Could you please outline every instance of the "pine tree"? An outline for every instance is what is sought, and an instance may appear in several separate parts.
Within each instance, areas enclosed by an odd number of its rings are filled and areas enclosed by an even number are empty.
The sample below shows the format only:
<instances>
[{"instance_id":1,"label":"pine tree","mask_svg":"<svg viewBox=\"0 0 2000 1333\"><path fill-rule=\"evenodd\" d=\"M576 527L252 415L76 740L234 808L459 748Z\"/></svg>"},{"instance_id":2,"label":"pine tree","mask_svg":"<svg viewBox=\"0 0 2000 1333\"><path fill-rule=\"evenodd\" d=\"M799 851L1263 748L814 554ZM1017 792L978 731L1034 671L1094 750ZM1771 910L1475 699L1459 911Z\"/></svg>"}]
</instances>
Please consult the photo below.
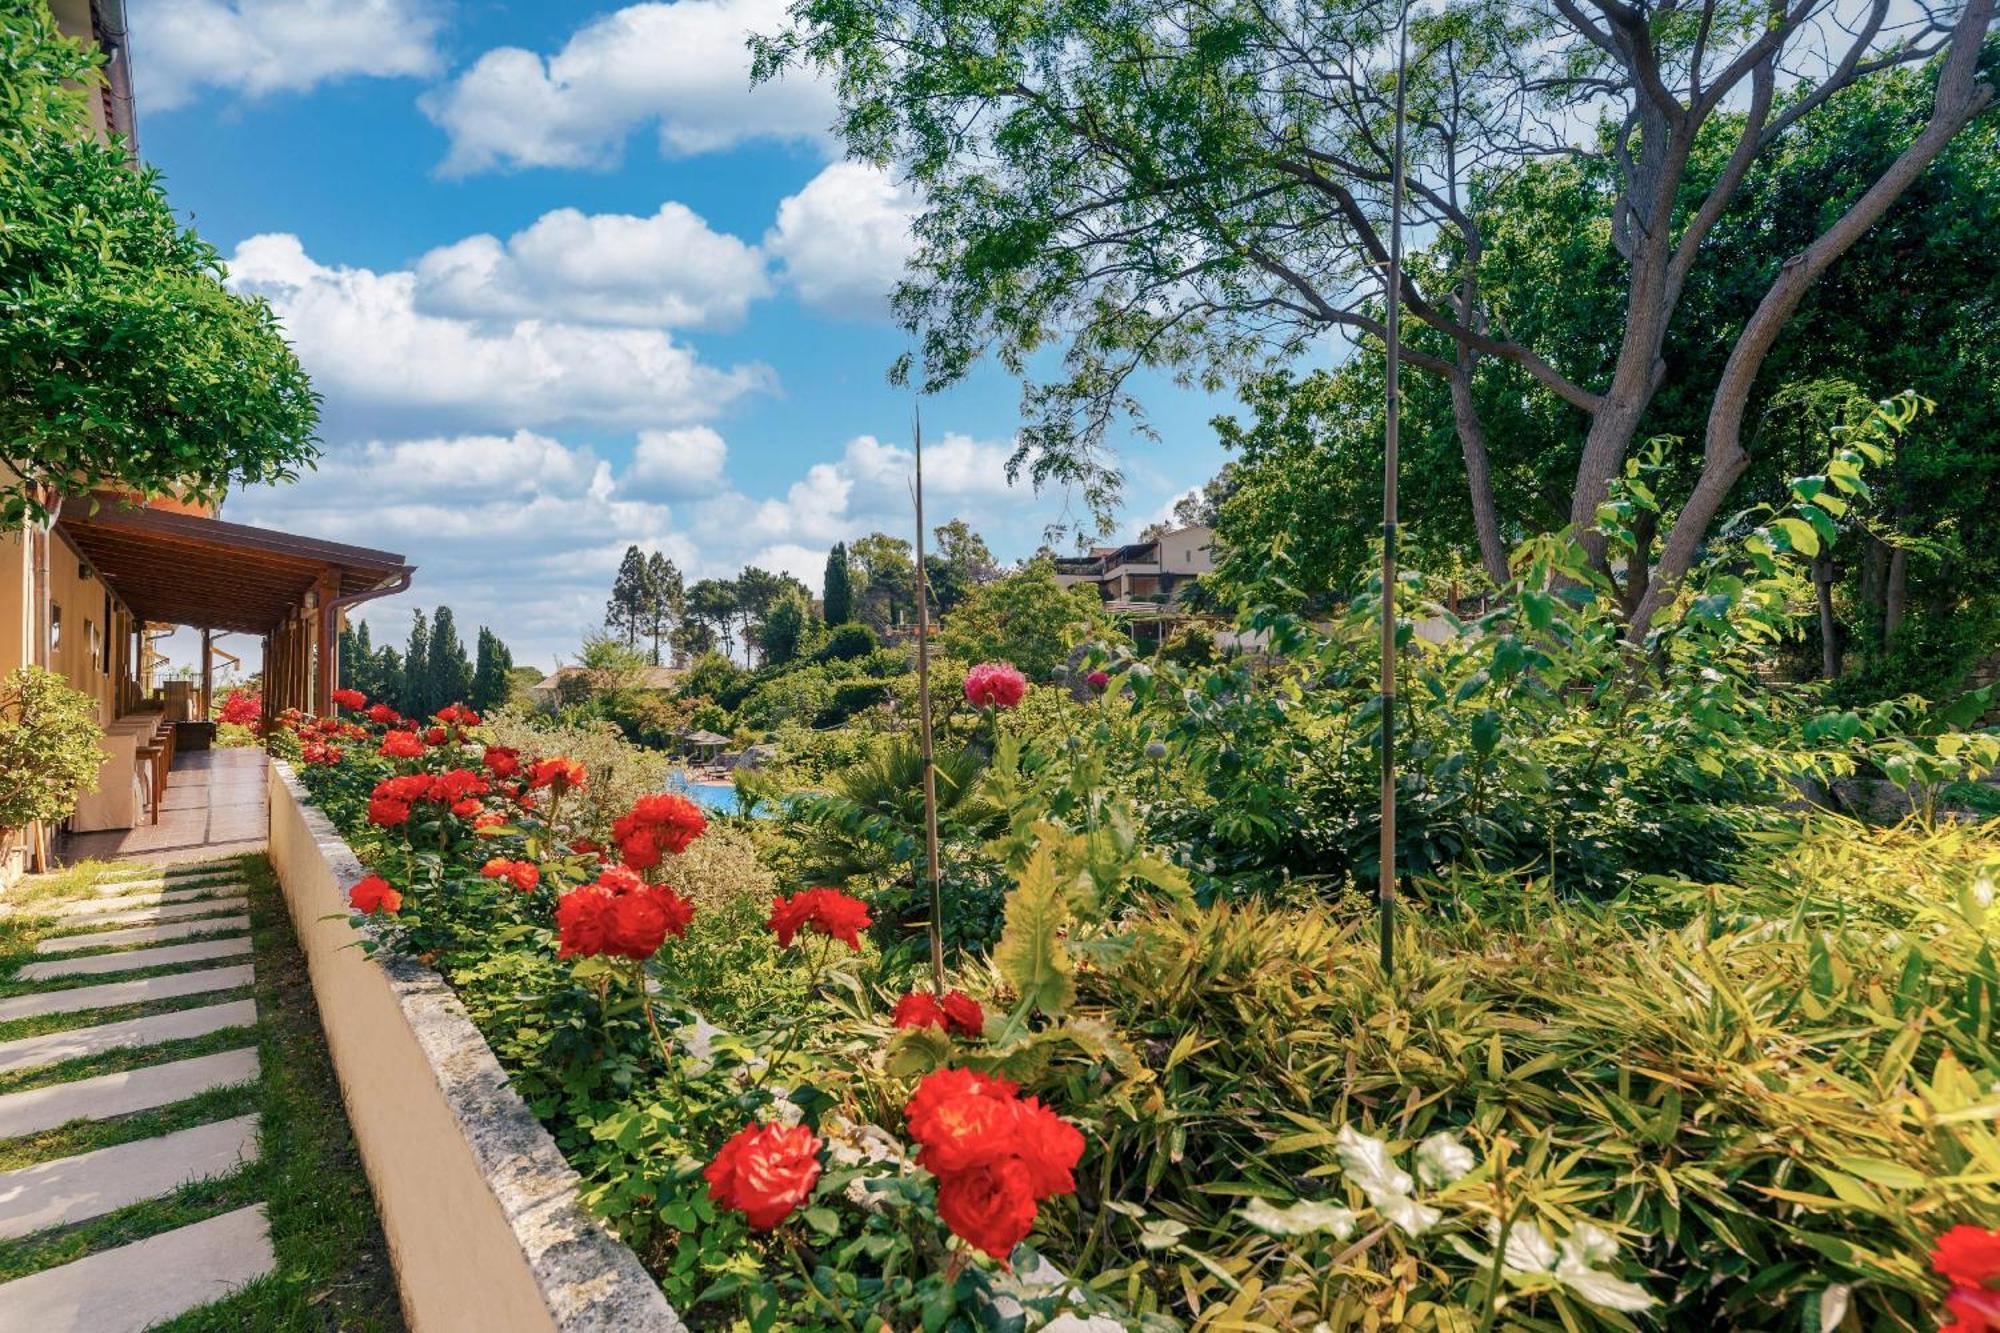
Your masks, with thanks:
<instances>
[{"instance_id":1,"label":"pine tree","mask_svg":"<svg viewBox=\"0 0 2000 1333\"><path fill-rule=\"evenodd\" d=\"M469 702L474 709L483 714L505 703L510 693L510 675L513 665L510 649L489 629L482 625L478 631L476 667L472 678Z\"/></svg>"},{"instance_id":2,"label":"pine tree","mask_svg":"<svg viewBox=\"0 0 2000 1333\"><path fill-rule=\"evenodd\" d=\"M645 577L644 632L651 641L651 663L656 666L661 665L661 643L670 638L675 623L683 617L686 596L683 578L675 563L661 552L654 551L647 560Z\"/></svg>"},{"instance_id":3,"label":"pine tree","mask_svg":"<svg viewBox=\"0 0 2000 1333\"><path fill-rule=\"evenodd\" d=\"M621 561L606 608L605 623L608 631L623 639L628 648L636 648L638 637L644 625L644 608L646 596L647 564L645 556L635 544L628 547Z\"/></svg>"},{"instance_id":4,"label":"pine tree","mask_svg":"<svg viewBox=\"0 0 2000 1333\"><path fill-rule=\"evenodd\" d=\"M424 673L427 683L427 705L423 715L427 716L448 705L467 701L471 693L473 669L465 648L456 631L453 614L449 607L441 606L436 611L432 622L427 665Z\"/></svg>"},{"instance_id":5,"label":"pine tree","mask_svg":"<svg viewBox=\"0 0 2000 1333\"><path fill-rule=\"evenodd\" d=\"M844 543L836 543L829 552L823 583L823 612L825 621L830 627L847 623L853 619L852 583L847 550Z\"/></svg>"},{"instance_id":6,"label":"pine tree","mask_svg":"<svg viewBox=\"0 0 2000 1333\"><path fill-rule=\"evenodd\" d=\"M376 653L371 664L369 677L372 688L368 693L372 702L383 702L400 711L405 693L403 659L393 646L383 645Z\"/></svg>"},{"instance_id":7,"label":"pine tree","mask_svg":"<svg viewBox=\"0 0 2000 1333\"><path fill-rule=\"evenodd\" d=\"M413 611L412 625L392 706L407 716L427 717L431 711L427 675L430 652L430 637L427 619L420 608Z\"/></svg>"},{"instance_id":8,"label":"pine tree","mask_svg":"<svg viewBox=\"0 0 2000 1333\"><path fill-rule=\"evenodd\" d=\"M773 600L757 631L765 665L777 665L795 660L810 623L810 610L805 593L798 588L787 588Z\"/></svg>"}]
</instances>

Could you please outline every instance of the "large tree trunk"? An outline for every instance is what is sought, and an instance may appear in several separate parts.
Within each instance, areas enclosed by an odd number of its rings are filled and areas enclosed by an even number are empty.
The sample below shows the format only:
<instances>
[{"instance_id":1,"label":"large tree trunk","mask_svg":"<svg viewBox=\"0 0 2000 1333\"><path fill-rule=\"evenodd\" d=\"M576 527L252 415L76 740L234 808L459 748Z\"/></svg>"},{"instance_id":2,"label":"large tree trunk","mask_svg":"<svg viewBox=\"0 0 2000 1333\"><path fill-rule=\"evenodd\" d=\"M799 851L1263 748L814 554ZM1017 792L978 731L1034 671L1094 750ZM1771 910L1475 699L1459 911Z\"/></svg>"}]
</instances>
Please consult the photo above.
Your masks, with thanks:
<instances>
[{"instance_id":1,"label":"large tree trunk","mask_svg":"<svg viewBox=\"0 0 2000 1333\"><path fill-rule=\"evenodd\" d=\"M1498 586L1505 586L1509 575L1507 551L1500 530L1492 484L1485 431L1473 400L1469 366L1465 366L1461 371L1450 376L1449 382L1455 422L1466 470L1470 499L1482 563L1488 576ZM1469 361L1469 356L1462 356L1461 363Z\"/></svg>"},{"instance_id":2,"label":"large tree trunk","mask_svg":"<svg viewBox=\"0 0 2000 1333\"><path fill-rule=\"evenodd\" d=\"M1802 252L1787 261L1739 335L1715 391L1706 428L1702 470L1693 491L1668 536L1652 584L1627 630L1630 639L1640 640L1661 608L1675 595L1731 488L1749 464L1740 436L1749 396L1762 364L1785 325L1817 278L1875 224L1966 124L1992 100L1993 88L1977 80L1977 64L1983 40L1993 18L1994 0L1967 0L1939 75L1932 118L1904 152L1848 210ZM1578 508L1584 499L1579 481Z\"/></svg>"},{"instance_id":3,"label":"large tree trunk","mask_svg":"<svg viewBox=\"0 0 2000 1333\"><path fill-rule=\"evenodd\" d=\"M1893 547L1889 557L1884 602L1883 627L1883 646L1885 651L1889 648L1903 618L1907 595L1907 551L1902 545Z\"/></svg>"}]
</instances>

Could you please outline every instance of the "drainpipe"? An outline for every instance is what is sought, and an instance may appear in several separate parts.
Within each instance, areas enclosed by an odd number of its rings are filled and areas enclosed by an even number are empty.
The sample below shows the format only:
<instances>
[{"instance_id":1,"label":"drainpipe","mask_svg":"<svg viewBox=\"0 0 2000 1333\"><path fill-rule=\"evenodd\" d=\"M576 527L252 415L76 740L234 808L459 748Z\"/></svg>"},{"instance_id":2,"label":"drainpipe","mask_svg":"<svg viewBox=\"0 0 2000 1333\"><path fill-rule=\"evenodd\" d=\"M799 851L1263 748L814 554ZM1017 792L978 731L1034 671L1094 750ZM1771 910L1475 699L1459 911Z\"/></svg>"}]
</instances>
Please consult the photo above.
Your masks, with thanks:
<instances>
[{"instance_id":1,"label":"drainpipe","mask_svg":"<svg viewBox=\"0 0 2000 1333\"><path fill-rule=\"evenodd\" d=\"M127 154L132 164L137 165L139 160L135 99L133 93L129 52L129 32L125 0L92 0L92 13L98 41L107 56L105 69L111 108L111 131L125 134Z\"/></svg>"},{"instance_id":2,"label":"drainpipe","mask_svg":"<svg viewBox=\"0 0 2000 1333\"><path fill-rule=\"evenodd\" d=\"M399 594L409 589L415 570L413 566L403 570L392 583L354 594L323 600L321 607L322 620L321 639L322 651L332 655L333 669L330 676L334 688L340 688L338 645L338 628L340 615L347 607L380 598ZM331 716L331 699L327 704Z\"/></svg>"}]
</instances>

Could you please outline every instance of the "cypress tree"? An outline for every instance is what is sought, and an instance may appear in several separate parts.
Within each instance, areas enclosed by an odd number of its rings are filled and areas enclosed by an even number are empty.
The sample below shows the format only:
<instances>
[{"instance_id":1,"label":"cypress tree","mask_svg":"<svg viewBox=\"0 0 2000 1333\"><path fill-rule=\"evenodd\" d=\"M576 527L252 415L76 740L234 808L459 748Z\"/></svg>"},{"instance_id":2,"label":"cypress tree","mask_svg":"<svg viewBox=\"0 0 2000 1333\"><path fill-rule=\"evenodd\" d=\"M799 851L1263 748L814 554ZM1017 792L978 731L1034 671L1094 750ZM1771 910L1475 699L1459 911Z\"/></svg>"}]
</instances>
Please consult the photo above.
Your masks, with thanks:
<instances>
[{"instance_id":1,"label":"cypress tree","mask_svg":"<svg viewBox=\"0 0 2000 1333\"><path fill-rule=\"evenodd\" d=\"M483 714L506 702L510 691L510 675L513 665L510 649L488 628L482 625L478 631L476 667L473 674L470 693L470 706Z\"/></svg>"},{"instance_id":2,"label":"cypress tree","mask_svg":"<svg viewBox=\"0 0 2000 1333\"><path fill-rule=\"evenodd\" d=\"M471 693L473 669L465 648L456 631L453 614L448 606L440 606L433 616L426 671L428 698L425 717L450 704L467 702Z\"/></svg>"},{"instance_id":3,"label":"cypress tree","mask_svg":"<svg viewBox=\"0 0 2000 1333\"><path fill-rule=\"evenodd\" d=\"M685 600L685 590L683 577L674 562L661 552L654 551L647 560L645 577L644 630L651 641L651 663L656 666L661 665L661 643L670 638L675 622L682 617Z\"/></svg>"},{"instance_id":4,"label":"cypress tree","mask_svg":"<svg viewBox=\"0 0 2000 1333\"><path fill-rule=\"evenodd\" d=\"M427 619L421 609L413 610L412 625L401 668L393 693L393 706L406 715L416 717L427 717L430 712L427 672L430 659L430 637Z\"/></svg>"},{"instance_id":5,"label":"cypress tree","mask_svg":"<svg viewBox=\"0 0 2000 1333\"><path fill-rule=\"evenodd\" d=\"M644 611L647 589L647 560L636 544L628 547L621 561L606 608L605 621L607 630L616 636L622 637L628 648L636 648L638 637L644 625Z\"/></svg>"},{"instance_id":6,"label":"cypress tree","mask_svg":"<svg viewBox=\"0 0 2000 1333\"><path fill-rule=\"evenodd\" d=\"M827 558L823 584L823 613L826 624L833 626L849 623L853 618L852 582L845 543L835 543Z\"/></svg>"}]
</instances>

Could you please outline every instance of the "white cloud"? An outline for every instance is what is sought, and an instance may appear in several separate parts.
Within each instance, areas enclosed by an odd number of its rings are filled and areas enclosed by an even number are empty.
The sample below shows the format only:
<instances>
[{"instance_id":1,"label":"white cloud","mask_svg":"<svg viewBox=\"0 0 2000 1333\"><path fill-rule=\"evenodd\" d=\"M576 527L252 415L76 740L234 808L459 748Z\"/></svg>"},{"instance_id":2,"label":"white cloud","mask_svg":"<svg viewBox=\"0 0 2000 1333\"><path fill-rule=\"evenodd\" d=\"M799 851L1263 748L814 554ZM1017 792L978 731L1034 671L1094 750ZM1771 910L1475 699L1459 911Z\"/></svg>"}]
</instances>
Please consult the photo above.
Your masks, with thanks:
<instances>
[{"instance_id":1,"label":"white cloud","mask_svg":"<svg viewBox=\"0 0 2000 1333\"><path fill-rule=\"evenodd\" d=\"M439 68L435 40L440 24L439 6L429 0L134 0L132 23L139 49L134 68L141 109L157 113L187 103L202 85L229 90L254 98L281 92L305 92L325 82L356 76L426 76Z\"/></svg>"},{"instance_id":2,"label":"white cloud","mask_svg":"<svg viewBox=\"0 0 2000 1333\"><path fill-rule=\"evenodd\" d=\"M802 300L829 313L847 317L876 317L888 311L888 300L915 245L911 227L920 207L914 194L877 167L841 161L825 168L800 191L781 201L774 226L767 235L764 248L781 264L785 278Z\"/></svg>"},{"instance_id":3,"label":"white cloud","mask_svg":"<svg viewBox=\"0 0 2000 1333\"><path fill-rule=\"evenodd\" d=\"M328 400L329 423L353 429L392 420L403 430L416 423L448 429L536 427L574 422L627 427L683 423L707 418L746 393L772 386L772 372L759 364L713 369L659 330L604 328L527 319L498 327L421 312L414 272L324 266L311 259L296 236L279 233L254 236L240 244L230 262L232 287L269 298L306 368Z\"/></svg>"},{"instance_id":4,"label":"white cloud","mask_svg":"<svg viewBox=\"0 0 2000 1333\"><path fill-rule=\"evenodd\" d=\"M417 303L424 311L477 318L540 318L587 324L728 327L741 320L749 304L771 290L758 250L735 237L711 230L700 216L680 203L666 202L651 217L611 214L588 215L572 207L551 211L503 242L491 235L477 235L427 252L415 264Z\"/></svg>"},{"instance_id":5,"label":"white cloud","mask_svg":"<svg viewBox=\"0 0 2000 1333\"><path fill-rule=\"evenodd\" d=\"M643 125L656 125L661 153L677 156L713 151L756 139L826 141L835 106L826 84L797 72L753 90L746 37L784 26L787 0L681 0L628 6L578 28L559 51L547 56L514 46L489 50L453 81L422 98L420 106L450 136L451 148L441 170L459 176L499 167L605 167L618 161L628 136Z\"/></svg>"},{"instance_id":6,"label":"white cloud","mask_svg":"<svg viewBox=\"0 0 2000 1333\"><path fill-rule=\"evenodd\" d=\"M721 487L728 450L724 438L709 426L696 426L670 430L648 430L639 434L632 464L623 483L628 494L653 498L683 498L715 493Z\"/></svg>"}]
</instances>

